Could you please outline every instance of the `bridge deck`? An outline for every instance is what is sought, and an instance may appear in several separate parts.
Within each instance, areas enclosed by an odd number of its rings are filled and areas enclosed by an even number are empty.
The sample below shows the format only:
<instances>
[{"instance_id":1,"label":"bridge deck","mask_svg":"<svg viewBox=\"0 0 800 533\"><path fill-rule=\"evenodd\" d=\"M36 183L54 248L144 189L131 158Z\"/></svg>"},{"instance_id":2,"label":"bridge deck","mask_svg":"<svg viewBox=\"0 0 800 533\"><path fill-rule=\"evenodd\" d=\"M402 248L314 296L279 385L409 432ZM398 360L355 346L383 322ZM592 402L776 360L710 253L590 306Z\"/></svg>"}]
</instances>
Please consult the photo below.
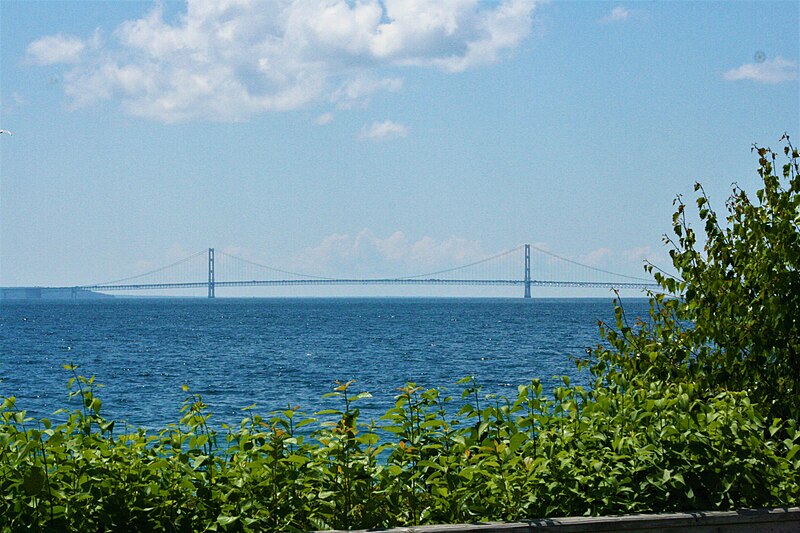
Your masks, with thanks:
<instances>
[{"instance_id":1,"label":"bridge deck","mask_svg":"<svg viewBox=\"0 0 800 533\"><path fill-rule=\"evenodd\" d=\"M365 285L378 286L401 285L478 286L524 286L528 284L535 287L574 287L597 288L640 289L658 288L656 283L622 282L570 281L546 280L532 280L528 281L516 279L418 279L396 278L377 278L375 279L301 279L218 281L214 282L214 287L283 286L306 286ZM196 282L105 285L92 285L72 287L77 290L110 291L206 288L209 284L206 280Z\"/></svg>"}]
</instances>

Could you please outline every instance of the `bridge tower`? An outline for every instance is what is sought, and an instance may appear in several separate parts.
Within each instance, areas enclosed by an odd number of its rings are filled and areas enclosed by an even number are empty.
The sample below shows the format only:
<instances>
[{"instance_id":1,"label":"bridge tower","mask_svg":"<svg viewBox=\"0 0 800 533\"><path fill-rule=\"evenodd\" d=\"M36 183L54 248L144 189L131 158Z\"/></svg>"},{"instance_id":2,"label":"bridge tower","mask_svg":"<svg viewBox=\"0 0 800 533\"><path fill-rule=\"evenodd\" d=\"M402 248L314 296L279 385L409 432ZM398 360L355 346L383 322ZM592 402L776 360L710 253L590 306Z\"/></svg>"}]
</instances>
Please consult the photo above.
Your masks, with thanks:
<instances>
[{"instance_id":1,"label":"bridge tower","mask_svg":"<svg viewBox=\"0 0 800 533\"><path fill-rule=\"evenodd\" d=\"M524 283L524 298L528 299L531 298L531 287L530 264L530 245L526 243L524 248L525 252L525 260Z\"/></svg>"},{"instance_id":2,"label":"bridge tower","mask_svg":"<svg viewBox=\"0 0 800 533\"><path fill-rule=\"evenodd\" d=\"M208 298L215 298L215 275L214 252L214 248L209 248L208 251Z\"/></svg>"}]
</instances>

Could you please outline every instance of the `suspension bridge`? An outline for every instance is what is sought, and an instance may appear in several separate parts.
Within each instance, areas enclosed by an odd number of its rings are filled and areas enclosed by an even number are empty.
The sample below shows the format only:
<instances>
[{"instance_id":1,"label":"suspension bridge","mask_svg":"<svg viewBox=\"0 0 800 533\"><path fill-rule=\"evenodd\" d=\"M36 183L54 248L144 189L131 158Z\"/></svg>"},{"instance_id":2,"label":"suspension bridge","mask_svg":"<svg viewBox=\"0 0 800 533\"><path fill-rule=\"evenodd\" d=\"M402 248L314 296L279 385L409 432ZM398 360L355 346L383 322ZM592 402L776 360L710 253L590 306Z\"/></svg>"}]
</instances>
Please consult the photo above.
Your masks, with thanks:
<instances>
[{"instance_id":1,"label":"suspension bridge","mask_svg":"<svg viewBox=\"0 0 800 533\"><path fill-rule=\"evenodd\" d=\"M443 286L494 286L521 287L524 298L531 298L532 287L570 287L628 289L656 289L656 285L649 279L617 273L573 260L529 244L524 244L496 255L451 268L411 276L389 277L327 277L307 274L280 269L209 248L171 264L137 275L102 283L58 288L71 290L74 295L81 291L107 292L114 291L146 291L176 289L205 289L209 298L215 298L219 289L235 287L322 286L352 285L381 286L399 285L414 286L436 285Z\"/></svg>"}]
</instances>

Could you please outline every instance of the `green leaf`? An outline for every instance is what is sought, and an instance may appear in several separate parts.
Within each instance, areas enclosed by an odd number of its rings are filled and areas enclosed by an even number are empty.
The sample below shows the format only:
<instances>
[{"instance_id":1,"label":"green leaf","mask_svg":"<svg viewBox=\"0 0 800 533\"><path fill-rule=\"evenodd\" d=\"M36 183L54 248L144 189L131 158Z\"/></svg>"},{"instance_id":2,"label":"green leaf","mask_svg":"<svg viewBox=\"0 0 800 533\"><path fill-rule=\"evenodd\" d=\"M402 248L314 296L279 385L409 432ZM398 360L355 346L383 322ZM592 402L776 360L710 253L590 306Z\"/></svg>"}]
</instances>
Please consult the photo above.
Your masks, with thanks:
<instances>
[{"instance_id":1,"label":"green leaf","mask_svg":"<svg viewBox=\"0 0 800 533\"><path fill-rule=\"evenodd\" d=\"M795 455L799 452L800 452L800 444L797 444L792 446L789 450L786 455L786 459L790 461L792 460Z\"/></svg>"},{"instance_id":2,"label":"green leaf","mask_svg":"<svg viewBox=\"0 0 800 533\"><path fill-rule=\"evenodd\" d=\"M31 467L28 471L23 479L23 486L25 493L32 496L40 493L44 488L46 477L43 468L39 467Z\"/></svg>"},{"instance_id":3,"label":"green leaf","mask_svg":"<svg viewBox=\"0 0 800 533\"><path fill-rule=\"evenodd\" d=\"M342 411L334 409L327 409L316 412L315 415L342 415L343 413Z\"/></svg>"},{"instance_id":4,"label":"green leaf","mask_svg":"<svg viewBox=\"0 0 800 533\"><path fill-rule=\"evenodd\" d=\"M392 476L394 477L398 476L402 473L403 469L400 466L396 465L390 465L387 469L388 473Z\"/></svg>"},{"instance_id":5,"label":"green leaf","mask_svg":"<svg viewBox=\"0 0 800 533\"><path fill-rule=\"evenodd\" d=\"M217 523L223 526L227 526L232 524L239 520L240 516L230 516L220 515L217 519Z\"/></svg>"},{"instance_id":6,"label":"green leaf","mask_svg":"<svg viewBox=\"0 0 800 533\"><path fill-rule=\"evenodd\" d=\"M440 470L440 471L444 470L444 467L440 465L429 460L420 460L417 464L418 466L422 466L432 468L436 470Z\"/></svg>"},{"instance_id":7,"label":"green leaf","mask_svg":"<svg viewBox=\"0 0 800 533\"><path fill-rule=\"evenodd\" d=\"M509 441L509 447L513 453L529 438L525 433L520 432L513 435Z\"/></svg>"}]
</instances>

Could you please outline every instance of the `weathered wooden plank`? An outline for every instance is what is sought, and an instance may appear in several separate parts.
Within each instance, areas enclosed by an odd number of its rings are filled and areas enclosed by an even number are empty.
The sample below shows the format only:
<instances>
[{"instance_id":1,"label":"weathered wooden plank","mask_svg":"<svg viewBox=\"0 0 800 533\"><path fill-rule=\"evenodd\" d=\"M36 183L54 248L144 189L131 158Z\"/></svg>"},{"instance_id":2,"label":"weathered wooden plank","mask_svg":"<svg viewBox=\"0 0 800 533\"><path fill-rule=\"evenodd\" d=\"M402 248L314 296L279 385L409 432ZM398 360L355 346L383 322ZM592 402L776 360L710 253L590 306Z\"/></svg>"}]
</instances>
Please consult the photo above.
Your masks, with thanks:
<instances>
[{"instance_id":1,"label":"weathered wooden plank","mask_svg":"<svg viewBox=\"0 0 800 533\"><path fill-rule=\"evenodd\" d=\"M698 533L800 533L800 507L745 510L718 512L669 513L594 517L571 517L540 519L512 523L496 522L423 526L368 531L383 531L391 533L531 533L544 530L555 533L583 533L590 532L613 533L675 533L679 532Z\"/></svg>"}]
</instances>

